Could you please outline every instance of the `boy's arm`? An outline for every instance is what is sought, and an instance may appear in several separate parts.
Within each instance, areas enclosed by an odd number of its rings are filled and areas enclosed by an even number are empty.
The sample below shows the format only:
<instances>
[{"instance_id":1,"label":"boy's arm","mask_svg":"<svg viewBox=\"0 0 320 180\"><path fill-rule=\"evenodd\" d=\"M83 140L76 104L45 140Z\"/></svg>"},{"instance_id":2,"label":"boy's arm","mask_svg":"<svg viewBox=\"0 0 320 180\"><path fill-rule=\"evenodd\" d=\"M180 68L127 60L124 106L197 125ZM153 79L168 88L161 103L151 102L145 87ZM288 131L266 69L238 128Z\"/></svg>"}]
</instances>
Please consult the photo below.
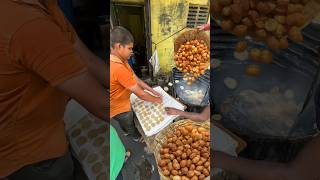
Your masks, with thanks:
<instances>
[{"instance_id":1,"label":"boy's arm","mask_svg":"<svg viewBox=\"0 0 320 180\"><path fill-rule=\"evenodd\" d=\"M77 51L84 61L87 66L89 71L104 87L109 88L109 79L107 71L108 71L107 66L107 64L100 58L91 52L81 40L77 37L75 44L74 42L74 47L76 51Z\"/></svg>"},{"instance_id":2,"label":"boy's arm","mask_svg":"<svg viewBox=\"0 0 320 180\"><path fill-rule=\"evenodd\" d=\"M134 76L138 84L141 88L149 91L153 94L159 97L162 95L156 91L148 85L135 75Z\"/></svg>"},{"instance_id":3,"label":"boy's arm","mask_svg":"<svg viewBox=\"0 0 320 180\"><path fill-rule=\"evenodd\" d=\"M316 136L312 141L305 145L305 146L302 150L297 156L295 160L291 163L290 162L290 167L292 167L294 173L293 175L298 177L301 179L306 179L315 180L320 179L320 173L319 169L320 159L320 135Z\"/></svg>"},{"instance_id":4,"label":"boy's arm","mask_svg":"<svg viewBox=\"0 0 320 180\"><path fill-rule=\"evenodd\" d=\"M214 152L213 158L214 156L213 163L215 168L220 168L227 171L238 175L242 178L243 178L247 180L298 180L296 179L287 179L285 173L287 170L286 166L284 164L276 163L272 163L264 161L249 160L247 159L236 157L231 156L221 152Z\"/></svg>"},{"instance_id":5,"label":"boy's arm","mask_svg":"<svg viewBox=\"0 0 320 180\"><path fill-rule=\"evenodd\" d=\"M99 118L100 118L106 121L109 120L108 114L109 104L107 101L109 94L105 88L94 78L92 77L91 73L89 73L85 72L85 73L80 74L60 84L56 87L67 95L73 98L83 106L90 112Z\"/></svg>"},{"instance_id":6,"label":"boy's arm","mask_svg":"<svg viewBox=\"0 0 320 180\"><path fill-rule=\"evenodd\" d=\"M146 92L141 88L139 84L137 84L129 88L132 93L133 93L141 99L145 101L156 103L161 103L162 101L161 97L157 97L153 96L150 94Z\"/></svg>"},{"instance_id":7,"label":"boy's arm","mask_svg":"<svg viewBox=\"0 0 320 180\"><path fill-rule=\"evenodd\" d=\"M144 89L139 85L139 81L137 81L136 77L133 72L134 71L130 70L123 66L122 66L115 70L113 75L122 86L128 89L133 93L143 100L155 103L161 103L162 101L163 100L159 97L152 96L152 95L144 91Z\"/></svg>"},{"instance_id":8,"label":"boy's arm","mask_svg":"<svg viewBox=\"0 0 320 180\"><path fill-rule=\"evenodd\" d=\"M210 24L208 23L209 24L204 24L197 27L199 30L203 30L206 31L210 30Z\"/></svg>"}]
</instances>

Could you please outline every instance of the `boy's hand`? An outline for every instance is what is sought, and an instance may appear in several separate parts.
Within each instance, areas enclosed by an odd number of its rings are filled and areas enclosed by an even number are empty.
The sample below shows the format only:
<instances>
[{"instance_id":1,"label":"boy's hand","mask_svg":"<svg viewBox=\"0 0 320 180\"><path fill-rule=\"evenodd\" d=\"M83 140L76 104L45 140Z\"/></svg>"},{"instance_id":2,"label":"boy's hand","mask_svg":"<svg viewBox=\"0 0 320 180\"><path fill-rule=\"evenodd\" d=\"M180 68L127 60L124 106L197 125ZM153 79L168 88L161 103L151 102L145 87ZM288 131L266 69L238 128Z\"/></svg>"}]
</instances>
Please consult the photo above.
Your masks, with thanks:
<instances>
[{"instance_id":1,"label":"boy's hand","mask_svg":"<svg viewBox=\"0 0 320 180\"><path fill-rule=\"evenodd\" d=\"M167 107L165 109L167 114L170 115L181 115L181 112L184 112L175 108Z\"/></svg>"},{"instance_id":2,"label":"boy's hand","mask_svg":"<svg viewBox=\"0 0 320 180\"><path fill-rule=\"evenodd\" d=\"M158 97L157 96L155 103L161 104L163 101L162 96Z\"/></svg>"},{"instance_id":3,"label":"boy's hand","mask_svg":"<svg viewBox=\"0 0 320 180\"><path fill-rule=\"evenodd\" d=\"M158 92L154 90L151 92L151 93L156 96L159 97L161 97L161 94Z\"/></svg>"}]
</instances>

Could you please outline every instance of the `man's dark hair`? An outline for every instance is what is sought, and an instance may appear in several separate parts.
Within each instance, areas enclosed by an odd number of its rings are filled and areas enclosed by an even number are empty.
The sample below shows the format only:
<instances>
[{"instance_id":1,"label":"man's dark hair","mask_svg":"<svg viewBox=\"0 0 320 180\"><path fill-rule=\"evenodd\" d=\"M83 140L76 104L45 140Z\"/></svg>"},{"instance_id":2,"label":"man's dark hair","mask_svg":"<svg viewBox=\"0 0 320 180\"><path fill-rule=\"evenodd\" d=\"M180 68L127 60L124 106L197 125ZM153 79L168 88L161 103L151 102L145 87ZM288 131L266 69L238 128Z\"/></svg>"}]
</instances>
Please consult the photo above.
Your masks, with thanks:
<instances>
[{"instance_id":1,"label":"man's dark hair","mask_svg":"<svg viewBox=\"0 0 320 180\"><path fill-rule=\"evenodd\" d=\"M123 46L128 45L126 44L133 43L134 41L134 39L132 35L128 30L123 27L119 26L117 26L113 28L110 33L110 47L115 47L113 46L117 43L119 43Z\"/></svg>"}]
</instances>

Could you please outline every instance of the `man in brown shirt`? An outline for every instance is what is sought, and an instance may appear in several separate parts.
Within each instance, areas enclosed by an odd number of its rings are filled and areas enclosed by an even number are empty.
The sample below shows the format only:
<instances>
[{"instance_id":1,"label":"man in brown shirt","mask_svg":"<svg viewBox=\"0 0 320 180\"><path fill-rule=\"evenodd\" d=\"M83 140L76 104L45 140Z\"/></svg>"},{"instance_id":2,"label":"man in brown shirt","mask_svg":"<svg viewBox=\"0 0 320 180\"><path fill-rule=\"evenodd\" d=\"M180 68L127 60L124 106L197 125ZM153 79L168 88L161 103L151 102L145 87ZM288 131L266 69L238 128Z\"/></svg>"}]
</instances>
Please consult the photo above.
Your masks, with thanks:
<instances>
[{"instance_id":1,"label":"man in brown shirt","mask_svg":"<svg viewBox=\"0 0 320 180\"><path fill-rule=\"evenodd\" d=\"M56 180L73 179L72 175L73 165L68 150L67 141L64 127L63 116L67 101L70 97L75 99L93 114L104 120L108 120L107 108L107 95L105 87L107 87L107 75L106 64L88 50L78 38L75 32L58 7L57 0L0 0L0 7L0 179L7 176L14 180L30 179L35 180Z\"/></svg>"}]
</instances>

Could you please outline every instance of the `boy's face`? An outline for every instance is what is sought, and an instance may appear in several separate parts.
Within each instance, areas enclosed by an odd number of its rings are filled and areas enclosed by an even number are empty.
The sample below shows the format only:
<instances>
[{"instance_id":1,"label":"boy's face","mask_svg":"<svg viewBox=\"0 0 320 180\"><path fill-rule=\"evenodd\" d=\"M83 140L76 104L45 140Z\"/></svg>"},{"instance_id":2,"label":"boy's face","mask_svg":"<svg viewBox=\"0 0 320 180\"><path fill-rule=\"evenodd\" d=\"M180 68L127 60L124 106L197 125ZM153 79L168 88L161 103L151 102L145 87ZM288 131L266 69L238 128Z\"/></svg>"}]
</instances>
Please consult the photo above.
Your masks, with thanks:
<instances>
[{"instance_id":1,"label":"boy's face","mask_svg":"<svg viewBox=\"0 0 320 180\"><path fill-rule=\"evenodd\" d=\"M123 59L128 60L132 54L133 52L133 43L131 43L124 45L124 46L119 43L116 43L115 45L115 49L118 53Z\"/></svg>"}]
</instances>

